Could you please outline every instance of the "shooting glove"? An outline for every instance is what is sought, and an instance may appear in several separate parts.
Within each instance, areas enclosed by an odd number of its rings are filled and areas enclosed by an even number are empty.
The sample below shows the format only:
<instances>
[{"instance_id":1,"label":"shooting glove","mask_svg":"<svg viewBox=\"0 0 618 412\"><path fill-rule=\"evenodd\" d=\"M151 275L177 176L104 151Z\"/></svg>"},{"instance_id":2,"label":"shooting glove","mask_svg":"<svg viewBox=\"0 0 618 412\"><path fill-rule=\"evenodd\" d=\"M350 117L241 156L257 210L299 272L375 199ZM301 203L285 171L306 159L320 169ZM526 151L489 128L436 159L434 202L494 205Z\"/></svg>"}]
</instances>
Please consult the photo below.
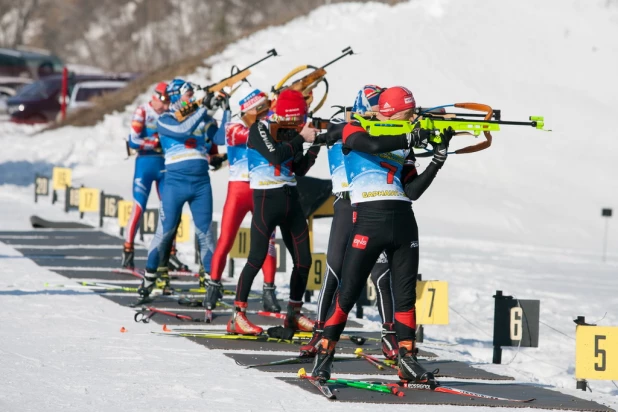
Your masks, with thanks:
<instances>
[{"instance_id":1,"label":"shooting glove","mask_svg":"<svg viewBox=\"0 0 618 412\"><path fill-rule=\"evenodd\" d=\"M446 130L445 128L440 135L441 139L441 143L433 144L434 148L434 155L432 161L434 163L440 167L444 164L448 155L448 149L451 138L455 135L455 131L449 126Z\"/></svg>"},{"instance_id":2,"label":"shooting glove","mask_svg":"<svg viewBox=\"0 0 618 412\"><path fill-rule=\"evenodd\" d=\"M418 148L426 148L430 137L431 137L431 132L425 129L420 128L420 125L417 124L415 128L411 132L406 134L407 139L408 143L409 149Z\"/></svg>"},{"instance_id":3,"label":"shooting glove","mask_svg":"<svg viewBox=\"0 0 618 412\"><path fill-rule=\"evenodd\" d=\"M225 154L221 155L215 155L211 156L210 161L210 166L213 166L214 170L219 170L222 166L223 162L227 160L228 159L227 154L226 152Z\"/></svg>"}]
</instances>

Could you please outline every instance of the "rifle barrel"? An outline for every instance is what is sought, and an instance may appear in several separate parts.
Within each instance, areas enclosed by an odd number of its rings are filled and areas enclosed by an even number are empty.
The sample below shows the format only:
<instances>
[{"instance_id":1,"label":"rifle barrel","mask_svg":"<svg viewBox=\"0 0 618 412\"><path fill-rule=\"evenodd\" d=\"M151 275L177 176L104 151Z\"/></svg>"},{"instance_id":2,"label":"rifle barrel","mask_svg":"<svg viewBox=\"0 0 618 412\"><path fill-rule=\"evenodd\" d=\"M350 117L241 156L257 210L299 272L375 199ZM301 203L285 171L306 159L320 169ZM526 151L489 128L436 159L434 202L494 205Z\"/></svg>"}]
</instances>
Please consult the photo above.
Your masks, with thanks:
<instances>
[{"instance_id":1,"label":"rifle barrel","mask_svg":"<svg viewBox=\"0 0 618 412\"><path fill-rule=\"evenodd\" d=\"M278 55L276 49L275 50L274 48L268 51L267 50L267 55L261 59L251 64L244 69L242 71L246 70L254 66L271 57L276 56Z\"/></svg>"},{"instance_id":2,"label":"rifle barrel","mask_svg":"<svg viewBox=\"0 0 618 412\"><path fill-rule=\"evenodd\" d=\"M536 127L537 123L536 121L530 121L526 122L518 121L491 120L479 120L478 122L494 124L508 125L525 126L529 126ZM445 121L468 121L477 122L477 120L473 120L460 118L452 118L448 119L445 119Z\"/></svg>"},{"instance_id":3,"label":"rifle barrel","mask_svg":"<svg viewBox=\"0 0 618 412\"><path fill-rule=\"evenodd\" d=\"M342 54L338 57L327 63L321 67L323 69L332 64L345 57L345 56L354 54L354 53L351 47L348 47L341 51Z\"/></svg>"}]
</instances>

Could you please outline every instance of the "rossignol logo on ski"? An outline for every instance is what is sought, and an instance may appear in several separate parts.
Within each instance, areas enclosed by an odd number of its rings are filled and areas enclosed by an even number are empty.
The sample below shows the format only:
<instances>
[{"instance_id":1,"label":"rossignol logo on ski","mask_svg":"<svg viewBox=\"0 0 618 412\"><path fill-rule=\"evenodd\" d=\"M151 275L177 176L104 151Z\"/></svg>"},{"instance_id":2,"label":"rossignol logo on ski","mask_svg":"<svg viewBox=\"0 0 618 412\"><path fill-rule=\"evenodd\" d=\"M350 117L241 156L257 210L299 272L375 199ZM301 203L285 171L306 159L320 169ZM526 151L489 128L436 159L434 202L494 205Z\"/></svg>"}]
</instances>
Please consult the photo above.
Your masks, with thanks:
<instances>
[{"instance_id":1,"label":"rossignol logo on ski","mask_svg":"<svg viewBox=\"0 0 618 412\"><path fill-rule=\"evenodd\" d=\"M404 384L404 386L411 389L422 389L429 390L433 389L431 385L427 384L415 383L408 383L410 382Z\"/></svg>"},{"instance_id":2,"label":"rossignol logo on ski","mask_svg":"<svg viewBox=\"0 0 618 412\"><path fill-rule=\"evenodd\" d=\"M361 235L358 234L354 236L352 247L355 248L363 250L366 248L368 241L369 237Z\"/></svg>"}]
</instances>

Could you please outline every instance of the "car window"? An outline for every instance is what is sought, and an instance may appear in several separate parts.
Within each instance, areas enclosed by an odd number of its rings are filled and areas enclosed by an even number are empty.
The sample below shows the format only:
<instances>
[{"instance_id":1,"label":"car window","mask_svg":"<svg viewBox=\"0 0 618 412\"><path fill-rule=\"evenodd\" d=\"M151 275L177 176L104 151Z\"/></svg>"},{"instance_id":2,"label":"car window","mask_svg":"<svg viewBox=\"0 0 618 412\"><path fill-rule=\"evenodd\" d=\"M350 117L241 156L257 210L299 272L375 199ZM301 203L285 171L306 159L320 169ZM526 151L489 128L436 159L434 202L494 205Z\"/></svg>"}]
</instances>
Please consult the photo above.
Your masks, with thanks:
<instances>
[{"instance_id":1,"label":"car window","mask_svg":"<svg viewBox=\"0 0 618 412\"><path fill-rule=\"evenodd\" d=\"M0 75L16 76L27 70L25 66L25 62L21 59L17 57L4 54L0 54Z\"/></svg>"},{"instance_id":2,"label":"car window","mask_svg":"<svg viewBox=\"0 0 618 412\"><path fill-rule=\"evenodd\" d=\"M27 98L46 98L58 92L60 85L60 81L44 81L40 80L21 88L17 94L17 96Z\"/></svg>"},{"instance_id":3,"label":"car window","mask_svg":"<svg viewBox=\"0 0 618 412\"><path fill-rule=\"evenodd\" d=\"M78 102L82 102L87 101L95 97L102 96L103 94L118 90L120 87L110 87L112 86L104 88L81 88L77 91L76 100Z\"/></svg>"}]
</instances>

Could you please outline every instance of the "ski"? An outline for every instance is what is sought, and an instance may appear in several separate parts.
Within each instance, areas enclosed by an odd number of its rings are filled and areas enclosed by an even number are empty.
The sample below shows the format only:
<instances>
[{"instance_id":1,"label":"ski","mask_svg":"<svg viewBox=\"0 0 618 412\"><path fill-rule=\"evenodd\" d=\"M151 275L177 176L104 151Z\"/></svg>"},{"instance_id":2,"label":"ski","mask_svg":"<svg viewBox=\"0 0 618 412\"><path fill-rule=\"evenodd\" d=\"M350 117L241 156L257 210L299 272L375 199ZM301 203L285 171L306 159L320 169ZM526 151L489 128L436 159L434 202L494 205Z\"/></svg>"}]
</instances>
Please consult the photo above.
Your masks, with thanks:
<instances>
[{"instance_id":1,"label":"ski","mask_svg":"<svg viewBox=\"0 0 618 412\"><path fill-rule=\"evenodd\" d=\"M326 385L321 383L316 379L306 374L305 368L301 368L298 372L298 378L307 380L320 391L321 394L327 398L333 400L337 397L331 392L330 388Z\"/></svg>"},{"instance_id":2,"label":"ski","mask_svg":"<svg viewBox=\"0 0 618 412\"><path fill-rule=\"evenodd\" d=\"M280 339L278 338L272 338L267 335L240 335L230 334L226 332L220 333L198 333L166 332L151 331L151 333L162 335L174 336L191 337L209 339L243 340L261 342L270 342L300 345L300 341Z\"/></svg>"},{"instance_id":3,"label":"ski","mask_svg":"<svg viewBox=\"0 0 618 412\"><path fill-rule=\"evenodd\" d=\"M327 383L342 384L351 387L379 392L384 393L389 393L399 397L405 396L405 393L395 386L390 386L382 383L378 383L362 381L351 380L345 379L332 379L327 381Z\"/></svg>"},{"instance_id":4,"label":"ski","mask_svg":"<svg viewBox=\"0 0 618 412\"><path fill-rule=\"evenodd\" d=\"M473 392L451 387L439 385L436 386L423 383L414 383L401 381L399 384L388 384L391 385L398 385L406 388L420 390L426 390L470 397L474 397L486 399L522 403L528 403L534 401L536 398L526 399L515 399L500 397Z\"/></svg>"},{"instance_id":5,"label":"ski","mask_svg":"<svg viewBox=\"0 0 618 412\"><path fill-rule=\"evenodd\" d=\"M239 366L243 366L247 369L252 368L280 365L297 364L301 364L312 363L315 359L312 357L304 357L296 356L298 357L293 357L279 360L275 361L262 363L258 364L244 365L237 361L236 362Z\"/></svg>"},{"instance_id":6,"label":"ski","mask_svg":"<svg viewBox=\"0 0 618 412\"><path fill-rule=\"evenodd\" d=\"M144 277L145 271L140 269L135 269L122 268L118 269L113 269L112 272L114 273L127 274L132 275L141 279L142 278Z\"/></svg>"},{"instance_id":7,"label":"ski","mask_svg":"<svg viewBox=\"0 0 618 412\"><path fill-rule=\"evenodd\" d=\"M195 322L202 322L202 319L193 318L187 315L183 315L153 307L144 307L134 315L135 322L149 323L150 319L156 314L161 314L167 316L176 318L182 320L190 321Z\"/></svg>"}]
</instances>

